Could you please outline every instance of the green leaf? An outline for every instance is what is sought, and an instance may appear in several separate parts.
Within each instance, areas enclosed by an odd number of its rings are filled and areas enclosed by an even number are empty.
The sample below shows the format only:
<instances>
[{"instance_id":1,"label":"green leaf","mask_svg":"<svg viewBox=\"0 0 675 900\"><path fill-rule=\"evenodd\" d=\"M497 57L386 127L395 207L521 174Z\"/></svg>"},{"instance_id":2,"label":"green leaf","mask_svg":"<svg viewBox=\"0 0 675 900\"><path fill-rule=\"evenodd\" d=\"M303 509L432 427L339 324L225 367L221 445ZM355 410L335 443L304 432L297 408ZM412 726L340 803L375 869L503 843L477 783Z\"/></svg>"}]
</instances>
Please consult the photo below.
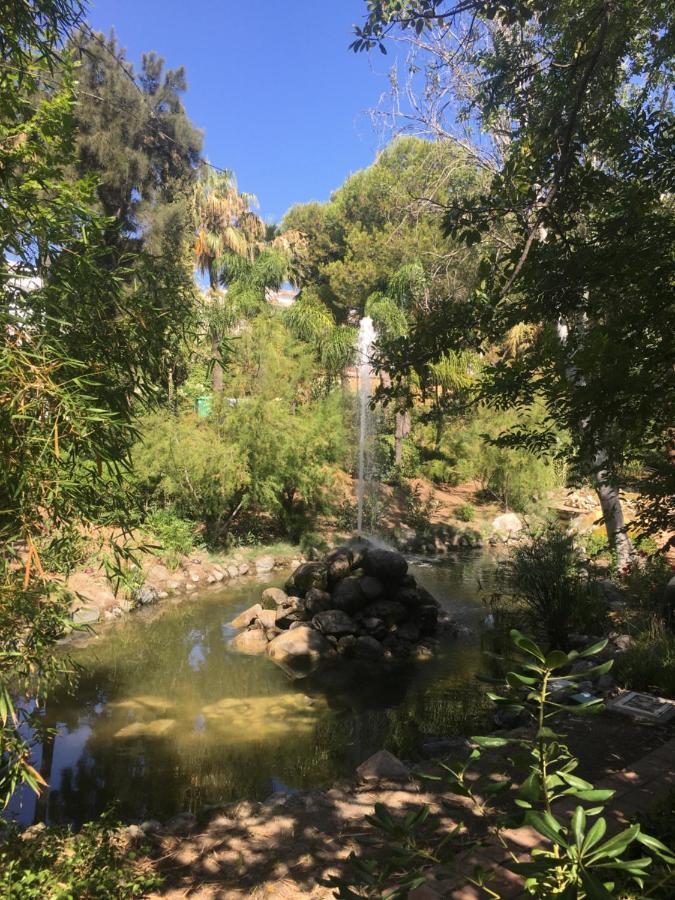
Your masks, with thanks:
<instances>
[{"instance_id":1,"label":"green leaf","mask_svg":"<svg viewBox=\"0 0 675 900\"><path fill-rule=\"evenodd\" d=\"M614 790L606 789L593 789L591 790L575 790L573 795L578 799L587 802L603 803L610 799L614 796L615 792Z\"/></svg>"},{"instance_id":2,"label":"green leaf","mask_svg":"<svg viewBox=\"0 0 675 900\"><path fill-rule=\"evenodd\" d=\"M559 773L560 777L568 784L575 788L583 790L593 790L593 784L582 779L568 772L561 770Z\"/></svg>"},{"instance_id":3,"label":"green leaf","mask_svg":"<svg viewBox=\"0 0 675 900\"><path fill-rule=\"evenodd\" d=\"M480 747L487 748L497 748L506 746L514 742L513 740L495 736L472 736L471 741L475 743Z\"/></svg>"},{"instance_id":4,"label":"green leaf","mask_svg":"<svg viewBox=\"0 0 675 900\"><path fill-rule=\"evenodd\" d=\"M510 635L512 642L522 651L538 659L541 663L545 663L545 657L542 651L534 641L524 635L516 629L512 629Z\"/></svg>"},{"instance_id":5,"label":"green leaf","mask_svg":"<svg viewBox=\"0 0 675 900\"><path fill-rule=\"evenodd\" d=\"M675 865L675 857L672 852L666 845L656 838L641 831L635 839L643 845L653 851L670 864Z\"/></svg>"},{"instance_id":6,"label":"green leaf","mask_svg":"<svg viewBox=\"0 0 675 900\"><path fill-rule=\"evenodd\" d=\"M525 822L553 843L564 847L568 846L563 836L562 827L552 815L547 812L541 813L533 811L528 811L525 816Z\"/></svg>"},{"instance_id":7,"label":"green leaf","mask_svg":"<svg viewBox=\"0 0 675 900\"><path fill-rule=\"evenodd\" d=\"M526 676L516 672L509 672L506 676L507 683L512 687L518 687L522 685L531 686L537 684L538 679L534 677Z\"/></svg>"},{"instance_id":8,"label":"green leaf","mask_svg":"<svg viewBox=\"0 0 675 900\"><path fill-rule=\"evenodd\" d=\"M559 650L554 650L547 655L545 661L546 667L553 670L568 665L569 663L567 654Z\"/></svg>"},{"instance_id":9,"label":"green leaf","mask_svg":"<svg viewBox=\"0 0 675 900\"><path fill-rule=\"evenodd\" d=\"M587 833L581 849L582 855L590 850L603 838L606 831L606 820L603 818L599 818L592 826Z\"/></svg>"},{"instance_id":10,"label":"green leaf","mask_svg":"<svg viewBox=\"0 0 675 900\"><path fill-rule=\"evenodd\" d=\"M637 837L640 832L640 825L634 825L610 838L607 842L597 847L590 861L598 861L605 857L614 858L619 856Z\"/></svg>"},{"instance_id":11,"label":"green leaf","mask_svg":"<svg viewBox=\"0 0 675 900\"><path fill-rule=\"evenodd\" d=\"M580 874L581 881L589 900L615 900L614 896L608 892L604 885L589 872L582 870Z\"/></svg>"},{"instance_id":12,"label":"green leaf","mask_svg":"<svg viewBox=\"0 0 675 900\"><path fill-rule=\"evenodd\" d=\"M579 656L583 657L587 657L595 655L605 649L608 643L608 639L603 639L579 652Z\"/></svg>"},{"instance_id":13,"label":"green leaf","mask_svg":"<svg viewBox=\"0 0 675 900\"><path fill-rule=\"evenodd\" d=\"M586 819L583 807L577 806L573 814L571 822L571 828L577 848L581 849L583 842L585 831Z\"/></svg>"}]
</instances>

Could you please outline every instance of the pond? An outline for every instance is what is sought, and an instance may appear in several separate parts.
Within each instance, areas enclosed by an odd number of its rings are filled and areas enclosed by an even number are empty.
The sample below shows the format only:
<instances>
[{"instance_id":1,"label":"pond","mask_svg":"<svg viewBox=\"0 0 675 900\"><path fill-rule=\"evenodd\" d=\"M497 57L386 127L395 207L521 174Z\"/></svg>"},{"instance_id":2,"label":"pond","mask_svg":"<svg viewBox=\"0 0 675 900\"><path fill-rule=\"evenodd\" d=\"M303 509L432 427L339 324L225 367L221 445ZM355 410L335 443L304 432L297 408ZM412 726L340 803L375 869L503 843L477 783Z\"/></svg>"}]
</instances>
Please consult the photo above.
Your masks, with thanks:
<instances>
[{"instance_id":1,"label":"pond","mask_svg":"<svg viewBox=\"0 0 675 900\"><path fill-rule=\"evenodd\" d=\"M35 763L51 786L39 801L27 790L14 797L9 814L26 825L35 821L83 823L115 804L116 814L127 820L166 819L181 811L201 812L206 808L239 799L262 799L278 789L328 786L339 778L352 776L357 765L383 746L404 758L414 758L426 738L467 734L483 717L487 703L475 677L482 667L479 626L486 613L480 597L488 595L495 567L491 556L472 554L435 563L412 561L410 571L470 633L458 638L444 638L431 661L410 661L380 670L351 662L321 678L292 681L265 657L244 656L230 650L229 643L235 632L226 625L237 613L258 600L263 587L283 583L283 577L264 583L251 580L173 605L169 600L151 610L138 613L71 654L83 671L74 689L52 693L45 714L46 724L57 729L56 737L37 751Z\"/></svg>"}]
</instances>

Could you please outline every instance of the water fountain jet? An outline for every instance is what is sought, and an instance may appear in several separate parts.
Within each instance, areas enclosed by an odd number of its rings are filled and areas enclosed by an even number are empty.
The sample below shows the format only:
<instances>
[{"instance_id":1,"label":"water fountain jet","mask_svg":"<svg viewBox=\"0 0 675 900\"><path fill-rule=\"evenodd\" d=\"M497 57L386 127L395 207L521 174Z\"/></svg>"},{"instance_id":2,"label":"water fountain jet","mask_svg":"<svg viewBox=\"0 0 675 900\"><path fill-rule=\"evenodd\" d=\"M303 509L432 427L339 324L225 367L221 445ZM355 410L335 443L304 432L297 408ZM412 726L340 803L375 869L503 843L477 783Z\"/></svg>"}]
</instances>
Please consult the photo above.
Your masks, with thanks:
<instances>
[{"instance_id":1,"label":"water fountain jet","mask_svg":"<svg viewBox=\"0 0 675 900\"><path fill-rule=\"evenodd\" d=\"M371 317L366 316L361 319L360 323L357 348L358 358L359 433L358 458L357 513L357 533L362 535L365 486L370 474L367 468L366 461L368 437L372 430L372 412L370 408L372 367L371 363L372 351L376 338L376 334Z\"/></svg>"}]
</instances>

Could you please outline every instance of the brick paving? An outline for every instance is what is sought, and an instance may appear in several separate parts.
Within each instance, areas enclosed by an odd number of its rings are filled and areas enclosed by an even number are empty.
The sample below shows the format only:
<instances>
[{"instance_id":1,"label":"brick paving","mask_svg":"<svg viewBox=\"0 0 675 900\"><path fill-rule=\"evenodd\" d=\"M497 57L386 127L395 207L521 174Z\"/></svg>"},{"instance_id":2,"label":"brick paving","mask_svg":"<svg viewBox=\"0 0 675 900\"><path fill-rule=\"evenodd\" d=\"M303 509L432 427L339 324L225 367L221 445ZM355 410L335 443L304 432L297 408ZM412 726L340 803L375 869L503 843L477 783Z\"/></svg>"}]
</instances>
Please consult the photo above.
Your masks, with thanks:
<instances>
[{"instance_id":1,"label":"brick paving","mask_svg":"<svg viewBox=\"0 0 675 900\"><path fill-rule=\"evenodd\" d=\"M606 814L609 832L622 830L637 814L647 813L666 791L675 787L675 738L645 756L629 768L608 777L597 783L595 787L617 791ZM512 859L510 852L521 860L527 859L531 850L544 844L537 832L528 827L501 832L508 849L495 842L480 848L462 864L467 873L477 866L492 873L489 888L505 900L524 896L520 879L503 866ZM426 885L409 895L410 900L437 900L442 897L451 900L479 900L489 895L479 888L466 884L463 878L456 878L447 881ZM558 804L555 811L559 814L572 811L577 803L565 801Z\"/></svg>"}]
</instances>

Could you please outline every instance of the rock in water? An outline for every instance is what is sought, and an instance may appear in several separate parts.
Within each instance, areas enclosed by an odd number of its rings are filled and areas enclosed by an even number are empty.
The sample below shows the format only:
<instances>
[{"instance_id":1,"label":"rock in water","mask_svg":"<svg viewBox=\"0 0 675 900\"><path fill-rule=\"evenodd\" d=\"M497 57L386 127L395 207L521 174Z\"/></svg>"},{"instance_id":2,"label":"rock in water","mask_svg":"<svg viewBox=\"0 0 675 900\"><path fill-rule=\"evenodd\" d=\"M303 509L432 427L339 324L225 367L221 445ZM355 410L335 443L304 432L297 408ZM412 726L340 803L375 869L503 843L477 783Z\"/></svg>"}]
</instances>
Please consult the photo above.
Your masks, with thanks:
<instances>
[{"instance_id":1,"label":"rock in water","mask_svg":"<svg viewBox=\"0 0 675 900\"><path fill-rule=\"evenodd\" d=\"M354 634L358 632L358 627L356 623L347 613L337 609L333 609L318 613L312 620L312 624L325 635L334 635L339 637L350 634Z\"/></svg>"},{"instance_id":2,"label":"rock in water","mask_svg":"<svg viewBox=\"0 0 675 900\"><path fill-rule=\"evenodd\" d=\"M367 602L373 602L380 598L384 590L383 584L378 579L368 575L364 575L360 580L360 584L361 590Z\"/></svg>"},{"instance_id":3,"label":"rock in water","mask_svg":"<svg viewBox=\"0 0 675 900\"><path fill-rule=\"evenodd\" d=\"M291 576L286 584L287 592L292 595L304 597L310 589L315 588L324 591L326 590L328 578L328 568L326 564L321 562L311 562L300 565Z\"/></svg>"},{"instance_id":4,"label":"rock in water","mask_svg":"<svg viewBox=\"0 0 675 900\"><path fill-rule=\"evenodd\" d=\"M365 552L361 566L365 574L383 581L401 582L407 573L408 564L404 556L396 551L371 547Z\"/></svg>"},{"instance_id":5,"label":"rock in water","mask_svg":"<svg viewBox=\"0 0 675 900\"><path fill-rule=\"evenodd\" d=\"M272 660L279 665L293 677L301 677L312 671L323 657L331 652L331 647L325 637L308 625L300 625L274 638L267 646L267 653Z\"/></svg>"},{"instance_id":6,"label":"rock in water","mask_svg":"<svg viewBox=\"0 0 675 900\"><path fill-rule=\"evenodd\" d=\"M256 604L241 613L230 622L228 623L228 627L235 628L246 628L255 620L259 617L263 610L262 604Z\"/></svg>"},{"instance_id":7,"label":"rock in water","mask_svg":"<svg viewBox=\"0 0 675 900\"><path fill-rule=\"evenodd\" d=\"M240 652L252 655L263 654L267 651L268 646L268 642L267 638L262 630L258 628L253 629L241 632L232 641L232 647Z\"/></svg>"},{"instance_id":8,"label":"rock in water","mask_svg":"<svg viewBox=\"0 0 675 900\"><path fill-rule=\"evenodd\" d=\"M359 659L378 661L384 657L384 648L382 644L372 636L359 636L356 640L352 650L354 656Z\"/></svg>"},{"instance_id":9,"label":"rock in water","mask_svg":"<svg viewBox=\"0 0 675 900\"><path fill-rule=\"evenodd\" d=\"M410 772L397 757L386 750L381 750L369 758L356 769L360 781L410 781Z\"/></svg>"},{"instance_id":10,"label":"rock in water","mask_svg":"<svg viewBox=\"0 0 675 900\"><path fill-rule=\"evenodd\" d=\"M288 595L282 590L278 588L266 588L262 594L262 604L265 609L273 609L280 606L286 606L289 602Z\"/></svg>"},{"instance_id":11,"label":"rock in water","mask_svg":"<svg viewBox=\"0 0 675 900\"><path fill-rule=\"evenodd\" d=\"M382 600L367 606L364 611L364 616L368 618L375 618L380 619L390 625L404 621L408 617L408 612L402 604L392 601Z\"/></svg>"},{"instance_id":12,"label":"rock in water","mask_svg":"<svg viewBox=\"0 0 675 900\"><path fill-rule=\"evenodd\" d=\"M331 609L332 605L332 597L327 591L323 591L316 588L311 588L307 593L305 599L305 606L309 614L312 615Z\"/></svg>"},{"instance_id":13,"label":"rock in water","mask_svg":"<svg viewBox=\"0 0 675 900\"><path fill-rule=\"evenodd\" d=\"M332 592L332 608L350 613L354 613L361 609L366 601L361 585L361 579L353 576L349 576L339 581Z\"/></svg>"}]
</instances>

